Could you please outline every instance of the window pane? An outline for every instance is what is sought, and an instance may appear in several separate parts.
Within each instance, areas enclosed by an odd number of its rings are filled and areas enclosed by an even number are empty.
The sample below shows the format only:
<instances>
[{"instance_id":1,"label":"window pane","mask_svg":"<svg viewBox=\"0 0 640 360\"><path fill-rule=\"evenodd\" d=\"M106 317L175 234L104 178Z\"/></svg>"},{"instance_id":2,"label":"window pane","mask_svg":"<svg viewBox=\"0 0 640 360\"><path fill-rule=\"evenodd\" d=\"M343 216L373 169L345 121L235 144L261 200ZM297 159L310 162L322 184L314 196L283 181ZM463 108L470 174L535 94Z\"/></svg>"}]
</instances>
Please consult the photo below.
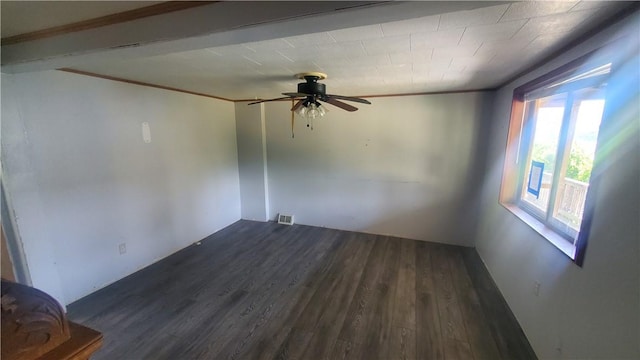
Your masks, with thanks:
<instances>
[{"instance_id":1,"label":"window pane","mask_svg":"<svg viewBox=\"0 0 640 360\"><path fill-rule=\"evenodd\" d=\"M560 178L554 214L554 218L573 229L576 235L579 230L583 215L585 203L594 157L599 129L605 104L603 95L601 90L591 89L587 89L575 92L574 104L572 111L570 133L568 139L570 146L563 167L564 177Z\"/></svg>"},{"instance_id":2,"label":"window pane","mask_svg":"<svg viewBox=\"0 0 640 360\"><path fill-rule=\"evenodd\" d=\"M535 112L532 119L535 127L532 131L533 135L531 147L531 153L527 162L527 166L525 174L525 183L523 187L522 198L524 201L534 206L546 214L548 206L555 165L559 139L566 99L566 94L560 94L543 98L536 100ZM539 162L544 164L542 175L542 180L538 196L531 193L528 189L528 183L530 175L532 161Z\"/></svg>"}]
</instances>

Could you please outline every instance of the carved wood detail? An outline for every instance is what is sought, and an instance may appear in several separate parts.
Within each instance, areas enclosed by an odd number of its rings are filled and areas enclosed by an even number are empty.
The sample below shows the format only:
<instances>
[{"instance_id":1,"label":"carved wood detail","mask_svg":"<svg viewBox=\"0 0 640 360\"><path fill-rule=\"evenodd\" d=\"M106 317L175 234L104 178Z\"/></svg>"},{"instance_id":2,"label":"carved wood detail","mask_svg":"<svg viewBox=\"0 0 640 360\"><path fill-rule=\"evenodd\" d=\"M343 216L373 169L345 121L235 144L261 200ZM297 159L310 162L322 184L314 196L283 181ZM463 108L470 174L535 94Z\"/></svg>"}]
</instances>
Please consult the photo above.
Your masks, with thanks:
<instances>
[{"instance_id":1,"label":"carved wood detail","mask_svg":"<svg viewBox=\"0 0 640 360\"><path fill-rule=\"evenodd\" d=\"M2 318L1 325L1 358L8 360L23 360L34 359L48 352L70 339L69 325L63 309L57 301L46 293L31 287L8 281L3 279L1 285L1 314Z\"/></svg>"}]
</instances>

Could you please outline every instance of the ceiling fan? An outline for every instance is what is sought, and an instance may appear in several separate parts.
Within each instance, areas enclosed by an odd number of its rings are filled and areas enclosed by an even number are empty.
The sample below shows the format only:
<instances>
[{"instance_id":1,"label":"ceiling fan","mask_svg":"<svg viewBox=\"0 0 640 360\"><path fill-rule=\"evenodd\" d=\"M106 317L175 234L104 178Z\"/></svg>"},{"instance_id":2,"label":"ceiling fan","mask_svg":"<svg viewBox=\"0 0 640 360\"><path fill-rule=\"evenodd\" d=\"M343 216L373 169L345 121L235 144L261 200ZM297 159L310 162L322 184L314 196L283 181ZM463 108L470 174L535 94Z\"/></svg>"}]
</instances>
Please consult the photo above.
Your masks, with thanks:
<instances>
[{"instance_id":1,"label":"ceiling fan","mask_svg":"<svg viewBox=\"0 0 640 360\"><path fill-rule=\"evenodd\" d=\"M303 72L295 75L299 79L304 79L305 81L297 85L297 92L282 93L285 97L257 101L247 104L251 105L265 102L289 99L293 101L297 100L290 110L308 119L312 119L323 116L327 110L322 106L320 102L325 102L350 112L356 111L359 109L340 100L355 102L366 104L372 104L367 100L354 97L350 97L339 95L327 94L325 84L319 83L318 80L322 80L327 78L326 74L318 72Z\"/></svg>"}]
</instances>

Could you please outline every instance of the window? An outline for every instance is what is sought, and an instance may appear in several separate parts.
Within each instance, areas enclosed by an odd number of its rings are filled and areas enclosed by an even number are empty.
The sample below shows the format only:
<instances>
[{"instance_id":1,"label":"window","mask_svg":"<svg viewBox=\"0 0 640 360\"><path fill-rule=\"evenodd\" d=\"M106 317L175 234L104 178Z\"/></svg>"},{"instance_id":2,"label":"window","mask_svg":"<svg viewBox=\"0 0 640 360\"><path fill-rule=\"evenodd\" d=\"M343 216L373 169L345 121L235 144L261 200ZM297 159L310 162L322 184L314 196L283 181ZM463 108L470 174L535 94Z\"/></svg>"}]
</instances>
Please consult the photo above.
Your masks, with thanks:
<instances>
[{"instance_id":1,"label":"window","mask_svg":"<svg viewBox=\"0 0 640 360\"><path fill-rule=\"evenodd\" d=\"M587 61L585 57L516 89L514 95L501 194L501 203L551 242L580 265L584 254L584 246L580 245L582 227L588 223L585 211L600 127L606 104L605 95L612 63Z\"/></svg>"}]
</instances>

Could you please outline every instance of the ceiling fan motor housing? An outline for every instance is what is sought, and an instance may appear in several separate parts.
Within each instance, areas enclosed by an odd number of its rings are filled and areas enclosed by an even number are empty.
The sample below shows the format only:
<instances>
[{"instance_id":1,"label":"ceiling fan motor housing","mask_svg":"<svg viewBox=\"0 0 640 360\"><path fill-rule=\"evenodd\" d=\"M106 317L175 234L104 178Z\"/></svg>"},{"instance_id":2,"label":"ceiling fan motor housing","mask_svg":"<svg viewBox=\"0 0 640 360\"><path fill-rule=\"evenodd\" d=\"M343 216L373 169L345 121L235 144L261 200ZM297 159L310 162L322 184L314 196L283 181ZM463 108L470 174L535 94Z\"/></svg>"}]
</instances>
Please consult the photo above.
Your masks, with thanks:
<instances>
[{"instance_id":1,"label":"ceiling fan motor housing","mask_svg":"<svg viewBox=\"0 0 640 360\"><path fill-rule=\"evenodd\" d=\"M316 77L304 77L308 81L304 83L300 83L297 85L298 93L310 94L315 95L324 95L326 92L326 88L325 84L317 82L318 78Z\"/></svg>"}]
</instances>

